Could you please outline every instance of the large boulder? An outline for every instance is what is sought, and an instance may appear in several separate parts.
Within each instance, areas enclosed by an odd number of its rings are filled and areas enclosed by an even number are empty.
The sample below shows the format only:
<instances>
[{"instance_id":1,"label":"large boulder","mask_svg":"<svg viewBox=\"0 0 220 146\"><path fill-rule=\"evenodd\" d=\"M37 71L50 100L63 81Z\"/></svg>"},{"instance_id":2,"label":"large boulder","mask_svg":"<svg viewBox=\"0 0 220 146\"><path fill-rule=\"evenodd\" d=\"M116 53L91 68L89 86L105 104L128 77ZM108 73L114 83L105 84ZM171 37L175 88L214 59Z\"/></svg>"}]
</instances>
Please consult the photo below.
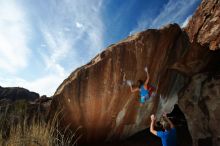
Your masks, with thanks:
<instances>
[{"instance_id":1,"label":"large boulder","mask_svg":"<svg viewBox=\"0 0 220 146\"><path fill-rule=\"evenodd\" d=\"M182 88L186 80L181 74L172 69L172 67L190 48L190 44L186 35L177 24L171 24L159 30L150 29L134 35L116 44L110 46L104 51L96 56L92 61L76 70L60 85L55 94L52 103L51 110L51 114L58 110L61 110L62 119L59 121L64 128L70 124L72 129L77 129L78 127L82 127L83 138L81 139L85 142L91 142L104 141L127 138L137 132L149 127L149 118L151 113L156 113L159 117L163 111L170 112L173 108L178 99L177 95L178 91ZM134 94L131 93L126 83L126 80L132 80L135 84L139 79L144 80L146 77L146 73L143 68L148 67L150 75L150 83L157 87L157 95L142 107L139 105L138 98L138 93Z\"/></svg>"},{"instance_id":2,"label":"large boulder","mask_svg":"<svg viewBox=\"0 0 220 146\"><path fill-rule=\"evenodd\" d=\"M171 112L175 103L178 103L186 118L193 141L193 146L204 145L210 145L220 146L219 138L220 136L220 130L218 124L220 121L219 109L220 105L220 48L219 42L220 26L220 0L203 0L195 14L189 22L188 26L182 30L175 24L169 25L158 30L153 29L138 33L116 44L109 46L106 50L99 54L90 62L74 71L59 87L55 93L51 106L50 116L56 115L56 111L61 115L59 121L61 131L67 127L73 130L82 127L79 132L84 136L80 139L84 142L108 141L126 138L148 127L149 127L149 117L151 113L155 113L158 118L162 112ZM139 79L143 80L147 77L144 71L145 66L148 66L150 74L150 83L156 86L157 95L141 107L138 101L138 93L132 94L126 84L126 80L132 80L135 84Z\"/></svg>"}]
</instances>

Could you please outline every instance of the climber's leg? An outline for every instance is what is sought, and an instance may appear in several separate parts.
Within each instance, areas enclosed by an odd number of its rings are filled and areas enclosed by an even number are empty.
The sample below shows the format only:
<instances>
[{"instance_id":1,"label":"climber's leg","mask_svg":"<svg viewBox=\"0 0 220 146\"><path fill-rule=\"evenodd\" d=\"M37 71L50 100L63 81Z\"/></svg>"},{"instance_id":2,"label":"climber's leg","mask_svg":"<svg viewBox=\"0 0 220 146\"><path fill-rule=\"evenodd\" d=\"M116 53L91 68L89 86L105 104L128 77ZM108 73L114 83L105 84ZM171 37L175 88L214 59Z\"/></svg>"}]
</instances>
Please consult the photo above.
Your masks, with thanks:
<instances>
[{"instance_id":1,"label":"climber's leg","mask_svg":"<svg viewBox=\"0 0 220 146\"><path fill-rule=\"evenodd\" d=\"M141 98L140 96L140 106L143 106L146 100L146 97L142 96Z\"/></svg>"}]
</instances>

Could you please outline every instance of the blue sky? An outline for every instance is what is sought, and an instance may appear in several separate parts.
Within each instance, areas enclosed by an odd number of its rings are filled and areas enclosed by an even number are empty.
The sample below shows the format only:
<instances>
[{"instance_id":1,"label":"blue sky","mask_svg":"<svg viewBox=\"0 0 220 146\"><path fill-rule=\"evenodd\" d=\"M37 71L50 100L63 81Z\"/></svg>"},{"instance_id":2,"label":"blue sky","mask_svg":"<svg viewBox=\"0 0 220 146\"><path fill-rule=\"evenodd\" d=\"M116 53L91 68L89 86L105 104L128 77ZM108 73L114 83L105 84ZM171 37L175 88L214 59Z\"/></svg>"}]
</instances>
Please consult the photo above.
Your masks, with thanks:
<instances>
[{"instance_id":1,"label":"blue sky","mask_svg":"<svg viewBox=\"0 0 220 146\"><path fill-rule=\"evenodd\" d=\"M134 33L150 28L159 28L167 24L175 22L184 27L202 0L111 0L31 0L0 0L0 85L4 87L15 86L23 87L41 94L51 96L66 77L75 69L88 62L98 53L108 46L121 40Z\"/></svg>"}]
</instances>

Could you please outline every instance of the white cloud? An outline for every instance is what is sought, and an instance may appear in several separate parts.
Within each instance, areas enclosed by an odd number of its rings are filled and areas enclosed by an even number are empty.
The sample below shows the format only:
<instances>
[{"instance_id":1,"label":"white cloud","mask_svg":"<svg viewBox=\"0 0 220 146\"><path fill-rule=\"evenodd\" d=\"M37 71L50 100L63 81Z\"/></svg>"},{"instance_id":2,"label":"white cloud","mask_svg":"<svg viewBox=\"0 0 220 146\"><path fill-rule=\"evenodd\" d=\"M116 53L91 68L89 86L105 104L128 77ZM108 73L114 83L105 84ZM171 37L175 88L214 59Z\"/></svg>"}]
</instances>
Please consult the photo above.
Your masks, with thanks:
<instances>
[{"instance_id":1,"label":"white cloud","mask_svg":"<svg viewBox=\"0 0 220 146\"><path fill-rule=\"evenodd\" d=\"M87 6L88 0L83 0L81 1L59 1L63 4L54 4L54 1L50 1L51 11L45 10L47 13L47 15L39 16L38 19L38 26L41 33L44 41L42 47L47 50L40 53L41 57L45 65L43 71L45 74L33 81L26 81L25 79L19 84L41 94L52 95L61 83L73 70L87 62L99 52L103 45L103 25L99 9L101 6L101 1L98 0L90 2L90 5ZM63 64L70 64L71 68L66 68ZM29 85L26 83L29 82Z\"/></svg>"},{"instance_id":2,"label":"white cloud","mask_svg":"<svg viewBox=\"0 0 220 146\"><path fill-rule=\"evenodd\" d=\"M44 37L45 43L47 44L49 51L48 55L49 61L51 61L53 65L59 65L60 61L67 60L67 58L71 58L73 63L74 61L72 70L82 65L87 62L99 52L103 46L103 34L104 28L101 16L100 9L102 5L102 0L96 0L89 2L91 4L87 6L88 0L82 0L80 1L65 1L59 2L63 4L53 4L56 2L51 1L53 8L52 9L52 13L47 15L48 19L46 21L47 23L41 21L40 28ZM67 28L68 25L68 31L71 31L71 33L64 32L61 28ZM63 20L69 20L67 22ZM69 25L73 23L75 25Z\"/></svg>"},{"instance_id":3,"label":"white cloud","mask_svg":"<svg viewBox=\"0 0 220 146\"><path fill-rule=\"evenodd\" d=\"M83 56L87 62L103 47L103 25L100 12L99 10L102 4L102 0L93 0L88 6L88 0L82 0L80 1L66 1L58 2L61 4L53 4L57 2L51 1L51 6L53 6L51 13L52 14L48 13L48 16L44 16L40 18L40 28L44 38L46 44L47 44L49 51L49 58L55 63L59 63L59 61L71 55L74 62L78 62L78 66L80 66L82 61L79 61L79 56ZM85 54L80 54L80 50L87 48ZM63 30L62 28L67 28L72 33L66 33L66 29ZM76 24L73 26L68 24ZM41 19L45 17L48 19ZM94 12L94 7L96 8ZM67 21L63 20L69 20Z\"/></svg>"},{"instance_id":4,"label":"white cloud","mask_svg":"<svg viewBox=\"0 0 220 146\"><path fill-rule=\"evenodd\" d=\"M44 76L36 80L29 82L30 81L25 81L24 83L24 87L25 87L36 92L41 94L42 95L52 96L58 87L57 85L61 84L63 80L64 76L57 76L57 74L54 74L50 75Z\"/></svg>"},{"instance_id":5,"label":"white cloud","mask_svg":"<svg viewBox=\"0 0 220 146\"><path fill-rule=\"evenodd\" d=\"M147 19L144 17L139 20L138 25L134 30L132 30L130 34L140 31L141 31L147 28L158 28L162 26L166 25L170 23L179 23L184 15L188 13L188 12L192 7L194 5L201 0L169 0L167 4L165 4L163 8L162 8L160 13L152 20Z\"/></svg>"},{"instance_id":6,"label":"white cloud","mask_svg":"<svg viewBox=\"0 0 220 146\"><path fill-rule=\"evenodd\" d=\"M182 24L181 27L182 28L186 27L192 17L192 15L188 16Z\"/></svg>"},{"instance_id":7,"label":"white cloud","mask_svg":"<svg viewBox=\"0 0 220 146\"><path fill-rule=\"evenodd\" d=\"M17 2L12 0L10 1L0 1L0 69L2 69L7 72L12 73L16 73L16 71L27 66L28 57L30 53L30 51L27 45L28 43L29 38L27 37L29 33L27 20L24 12L20 6L16 3Z\"/></svg>"},{"instance_id":8,"label":"white cloud","mask_svg":"<svg viewBox=\"0 0 220 146\"><path fill-rule=\"evenodd\" d=\"M52 62L57 62L62 59L65 58L66 55L68 55L68 53L70 50L72 46L72 45L69 39L64 37L62 33L59 33L59 31L50 32L47 28L44 28L44 30L42 32L46 43L49 50L49 54L51 54L47 57L50 58Z\"/></svg>"},{"instance_id":9,"label":"white cloud","mask_svg":"<svg viewBox=\"0 0 220 146\"><path fill-rule=\"evenodd\" d=\"M76 27L79 28L83 28L83 25L81 23L77 22L76 23Z\"/></svg>"},{"instance_id":10,"label":"white cloud","mask_svg":"<svg viewBox=\"0 0 220 146\"><path fill-rule=\"evenodd\" d=\"M69 32L71 31L71 29L67 27L64 27L64 31Z\"/></svg>"},{"instance_id":11,"label":"white cloud","mask_svg":"<svg viewBox=\"0 0 220 146\"><path fill-rule=\"evenodd\" d=\"M43 54L42 54L44 61L44 62L46 66L45 71L48 73L62 77L63 77L64 80L64 76L65 78L67 74L64 68L58 63L54 60L50 60L52 59L47 56Z\"/></svg>"},{"instance_id":12,"label":"white cloud","mask_svg":"<svg viewBox=\"0 0 220 146\"><path fill-rule=\"evenodd\" d=\"M99 52L103 47L103 36L104 26L102 20L100 9L102 5L102 0L95 0L91 1L87 0L76 1L76 0L71 1L67 0L59 1L48 0L47 2L40 0L36 3L23 4L27 11L26 13L14 1L6 1L4 2L0 1L0 68L14 73L9 75L5 79L0 75L0 86L20 86L39 93L42 95L47 94L48 96L52 95L61 83L73 70L87 62ZM34 79L27 79L23 74L28 74L23 70L19 73L23 75L22 77L16 74L16 70L27 67L29 73L33 73L36 78ZM28 57L37 57L38 66L31 65L31 62L27 65ZM32 29L34 34L29 34L27 19L25 14L28 14L29 21L34 20L30 24L34 25ZM38 43L39 50L35 51L37 54L29 54L31 53L27 45L29 43L33 50ZM28 42L30 37L33 42ZM37 68L39 66L44 68ZM36 70L41 72L35 72Z\"/></svg>"},{"instance_id":13,"label":"white cloud","mask_svg":"<svg viewBox=\"0 0 220 146\"><path fill-rule=\"evenodd\" d=\"M9 78L4 78L0 77L1 86L6 87L22 87L28 89L28 90L36 92L42 95L52 96L57 88L57 84L59 83L60 85L62 82L64 77L63 76L59 76L56 74L49 74L51 75L47 75L32 81L25 80L25 79L13 76L11 76L9 80Z\"/></svg>"}]
</instances>

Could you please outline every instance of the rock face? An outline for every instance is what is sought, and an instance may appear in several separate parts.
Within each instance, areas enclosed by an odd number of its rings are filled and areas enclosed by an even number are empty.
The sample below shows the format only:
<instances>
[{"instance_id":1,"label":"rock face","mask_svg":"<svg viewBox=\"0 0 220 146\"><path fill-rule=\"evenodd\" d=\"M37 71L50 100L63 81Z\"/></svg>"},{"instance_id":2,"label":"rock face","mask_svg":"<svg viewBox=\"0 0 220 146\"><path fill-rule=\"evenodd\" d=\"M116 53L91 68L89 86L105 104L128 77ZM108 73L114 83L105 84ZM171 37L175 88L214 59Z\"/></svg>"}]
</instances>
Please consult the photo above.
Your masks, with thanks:
<instances>
[{"instance_id":1,"label":"rock face","mask_svg":"<svg viewBox=\"0 0 220 146\"><path fill-rule=\"evenodd\" d=\"M18 100L22 100L33 101L39 98L40 97L38 93L28 91L27 89L16 87L8 87L4 88L0 86L0 100L3 99L8 99L13 101Z\"/></svg>"},{"instance_id":2,"label":"rock face","mask_svg":"<svg viewBox=\"0 0 220 146\"><path fill-rule=\"evenodd\" d=\"M208 45L211 50L215 50L220 48L220 5L220 1L218 0L203 0L201 4L198 8L191 20L190 20L188 25L186 28L186 30L189 36L191 41L198 42L202 45Z\"/></svg>"},{"instance_id":3,"label":"rock face","mask_svg":"<svg viewBox=\"0 0 220 146\"><path fill-rule=\"evenodd\" d=\"M182 31L178 25L174 24L159 30L148 30L127 38L117 44L111 46L97 56L89 63L73 72L60 86L55 93L53 102L52 103L52 110L58 107L62 107L62 124L67 126L70 122L74 129L82 125L83 129L83 135L84 141L88 142L105 141L125 138L149 126L149 117L151 113L157 113L158 116L164 111L170 112L177 101L177 91L183 87L185 81L183 76L171 69L172 65L176 62L191 48L186 34ZM126 80L131 80L135 83L140 79L144 80L146 77L145 66L148 66L150 77L150 83L153 84L157 87L157 96L153 97L152 100L147 103L142 107L139 104L138 94L132 94L129 88L126 84Z\"/></svg>"},{"instance_id":4,"label":"rock face","mask_svg":"<svg viewBox=\"0 0 220 146\"><path fill-rule=\"evenodd\" d=\"M193 141L193 145L198 146L204 141L209 145L219 146L220 128L219 130L220 116L220 62L219 35L220 33L219 0L203 0L201 4L185 29L181 30L179 26L175 24L170 25L158 30L147 30L129 37L121 42L110 46L104 51L96 56L92 61L76 70L60 85L55 94L51 106L50 115L54 115L58 111L62 115L60 121L60 129L64 128L70 125L70 129L76 129L82 127L79 131L83 136L81 140L86 143L87 142L109 141L126 138L148 127L149 127L149 117L151 113L156 113L158 118L162 112L171 112L175 103L178 103L186 118ZM156 96L154 97L143 106L140 106L138 100L138 93L132 94L126 84L126 80L131 80L135 85L138 80L143 80L147 77L144 69L146 65L150 73L150 83L156 86Z\"/></svg>"},{"instance_id":5,"label":"rock face","mask_svg":"<svg viewBox=\"0 0 220 146\"><path fill-rule=\"evenodd\" d=\"M189 83L185 85L184 89L179 93L179 105L184 113L188 122L189 129L195 146L201 145L202 140L206 140L208 146L209 145L220 146L220 128L218 124L220 121L220 66L220 2L219 0L214 0L206 1L204 0L199 7L189 23L185 30L186 30L192 43L198 43L206 47L202 50L201 48L197 48L192 49L183 57L184 59L175 65L176 69L186 74L189 78Z\"/></svg>"}]
</instances>

